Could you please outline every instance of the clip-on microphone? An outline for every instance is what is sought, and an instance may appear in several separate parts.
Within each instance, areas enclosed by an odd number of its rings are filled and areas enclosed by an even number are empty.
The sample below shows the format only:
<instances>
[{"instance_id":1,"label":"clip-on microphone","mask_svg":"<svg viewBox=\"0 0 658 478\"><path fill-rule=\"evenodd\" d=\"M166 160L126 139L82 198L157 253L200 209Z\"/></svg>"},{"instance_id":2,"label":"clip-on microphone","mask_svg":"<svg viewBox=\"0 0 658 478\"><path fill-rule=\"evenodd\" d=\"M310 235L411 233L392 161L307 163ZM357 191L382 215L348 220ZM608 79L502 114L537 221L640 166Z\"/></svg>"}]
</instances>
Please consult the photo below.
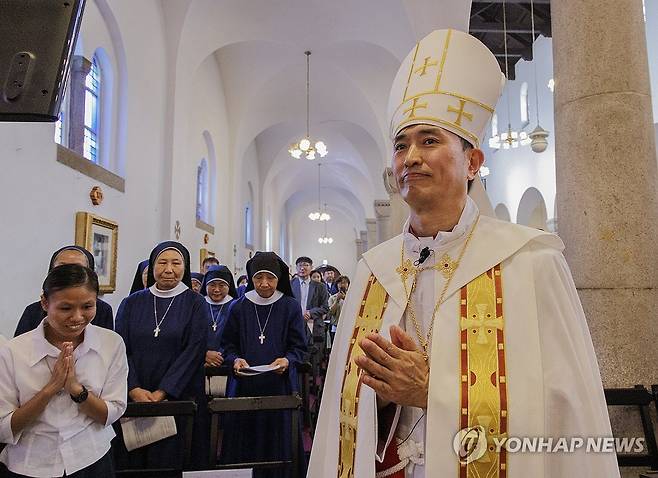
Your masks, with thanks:
<instances>
[{"instance_id":1,"label":"clip-on microphone","mask_svg":"<svg viewBox=\"0 0 658 478\"><path fill-rule=\"evenodd\" d=\"M417 266L421 265L423 263L432 255L434 251L433 250L426 246L420 252L418 260L414 262L414 265Z\"/></svg>"}]
</instances>

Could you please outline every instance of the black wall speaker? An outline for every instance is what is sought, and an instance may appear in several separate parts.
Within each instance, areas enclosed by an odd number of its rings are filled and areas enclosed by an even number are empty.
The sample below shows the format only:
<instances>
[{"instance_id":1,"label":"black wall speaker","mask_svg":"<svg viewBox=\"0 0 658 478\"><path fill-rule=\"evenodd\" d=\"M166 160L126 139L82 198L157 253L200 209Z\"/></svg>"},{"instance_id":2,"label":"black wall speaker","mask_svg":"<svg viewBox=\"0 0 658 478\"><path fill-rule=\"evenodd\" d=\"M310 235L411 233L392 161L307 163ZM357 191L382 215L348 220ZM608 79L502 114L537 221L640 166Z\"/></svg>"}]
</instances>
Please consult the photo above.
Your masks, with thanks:
<instances>
[{"instance_id":1,"label":"black wall speaker","mask_svg":"<svg viewBox=\"0 0 658 478\"><path fill-rule=\"evenodd\" d=\"M0 121L41 122L53 122L57 120L66 85L69 68L82 18L85 0L0 0Z\"/></svg>"}]
</instances>

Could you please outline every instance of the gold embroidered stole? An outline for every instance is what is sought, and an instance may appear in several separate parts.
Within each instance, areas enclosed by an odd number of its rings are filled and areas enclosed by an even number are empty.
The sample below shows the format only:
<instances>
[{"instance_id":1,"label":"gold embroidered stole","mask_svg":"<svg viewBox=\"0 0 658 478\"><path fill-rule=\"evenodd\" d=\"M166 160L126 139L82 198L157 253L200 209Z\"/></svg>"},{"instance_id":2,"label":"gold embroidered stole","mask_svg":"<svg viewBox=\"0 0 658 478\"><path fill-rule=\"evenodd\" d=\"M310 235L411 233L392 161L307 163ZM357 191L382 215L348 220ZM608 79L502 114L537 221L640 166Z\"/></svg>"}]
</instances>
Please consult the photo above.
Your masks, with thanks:
<instances>
[{"instance_id":1,"label":"gold embroidered stole","mask_svg":"<svg viewBox=\"0 0 658 478\"><path fill-rule=\"evenodd\" d=\"M508 429L504 326L501 275L501 267L498 265L473 280L461 289L460 314L461 348L460 352L461 380L461 396L460 429L479 427L487 434L487 448L479 459L467 463L459 461L459 478L506 478L507 474L506 449L502 447L500 453L496 453L493 439L506 437Z\"/></svg>"},{"instance_id":2,"label":"gold embroidered stole","mask_svg":"<svg viewBox=\"0 0 658 478\"><path fill-rule=\"evenodd\" d=\"M507 478L506 452L504 447L496 454L493 438L505 438L508 428L504 328L501 266L497 265L462 287L460 293L460 365L461 369L460 408L460 429L482 427L487 436L487 448L482 457L469 463L459 462L459 478ZM358 344L368 333L379 332L388 300L387 292L372 274L363 296L350 343L341 390L340 413L340 436L337 478L354 478L354 469L357 433L358 407L362 371L354 363L355 358L365 353Z\"/></svg>"},{"instance_id":3,"label":"gold embroidered stole","mask_svg":"<svg viewBox=\"0 0 658 478\"><path fill-rule=\"evenodd\" d=\"M350 343L341 390L340 411L340 436L337 478L354 478L354 469L357 435L358 405L361 387L361 376L363 372L354 362L356 358L364 353L359 343L367 334L379 332L382 322L382 318L388 302L388 296L382 285L371 274L363 296Z\"/></svg>"}]
</instances>

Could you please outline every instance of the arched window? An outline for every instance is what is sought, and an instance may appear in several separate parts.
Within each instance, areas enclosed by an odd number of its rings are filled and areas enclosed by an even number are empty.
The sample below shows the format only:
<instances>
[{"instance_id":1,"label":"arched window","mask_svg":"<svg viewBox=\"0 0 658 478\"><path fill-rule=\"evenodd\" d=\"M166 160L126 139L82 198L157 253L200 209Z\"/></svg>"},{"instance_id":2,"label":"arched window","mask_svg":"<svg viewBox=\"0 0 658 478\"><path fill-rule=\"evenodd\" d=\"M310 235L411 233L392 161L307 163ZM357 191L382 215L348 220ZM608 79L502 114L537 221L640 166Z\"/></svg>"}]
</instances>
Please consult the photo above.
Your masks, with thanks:
<instances>
[{"instance_id":1,"label":"arched window","mask_svg":"<svg viewBox=\"0 0 658 478\"><path fill-rule=\"evenodd\" d=\"M271 251L272 249L271 238L272 240L271 233L271 225L269 220L266 221L265 230L265 238L266 242L265 249L267 251Z\"/></svg>"},{"instance_id":2,"label":"arched window","mask_svg":"<svg viewBox=\"0 0 658 478\"><path fill-rule=\"evenodd\" d=\"M99 144L99 129L100 107L101 83L101 71L97 57L94 55L91 68L85 79L85 96L84 107L85 105L83 156L95 163L99 163L99 156L98 152Z\"/></svg>"},{"instance_id":3,"label":"arched window","mask_svg":"<svg viewBox=\"0 0 658 478\"><path fill-rule=\"evenodd\" d=\"M250 181L248 184L248 193L249 197L248 202L245 207L244 218L244 229L245 247L253 249L254 245L254 218L253 211L254 197L253 188Z\"/></svg>"},{"instance_id":4,"label":"arched window","mask_svg":"<svg viewBox=\"0 0 658 478\"><path fill-rule=\"evenodd\" d=\"M63 146L68 146L68 128L69 124L68 117L70 90L70 85L68 81L65 95L61 103L60 112L58 119L55 125L54 142Z\"/></svg>"},{"instance_id":5,"label":"arched window","mask_svg":"<svg viewBox=\"0 0 658 478\"><path fill-rule=\"evenodd\" d=\"M520 115L522 128L529 124L529 117L528 94L528 86L527 82L523 82L521 86L520 93Z\"/></svg>"},{"instance_id":6,"label":"arched window","mask_svg":"<svg viewBox=\"0 0 658 478\"><path fill-rule=\"evenodd\" d=\"M208 223L208 198L209 194L208 167L206 159L203 158L197 169L197 187L196 210L196 218L204 222Z\"/></svg>"},{"instance_id":7,"label":"arched window","mask_svg":"<svg viewBox=\"0 0 658 478\"><path fill-rule=\"evenodd\" d=\"M245 215L244 219L245 223L245 247L249 248L253 248L253 234L252 221L253 213L251 204L247 204L245 208Z\"/></svg>"}]
</instances>

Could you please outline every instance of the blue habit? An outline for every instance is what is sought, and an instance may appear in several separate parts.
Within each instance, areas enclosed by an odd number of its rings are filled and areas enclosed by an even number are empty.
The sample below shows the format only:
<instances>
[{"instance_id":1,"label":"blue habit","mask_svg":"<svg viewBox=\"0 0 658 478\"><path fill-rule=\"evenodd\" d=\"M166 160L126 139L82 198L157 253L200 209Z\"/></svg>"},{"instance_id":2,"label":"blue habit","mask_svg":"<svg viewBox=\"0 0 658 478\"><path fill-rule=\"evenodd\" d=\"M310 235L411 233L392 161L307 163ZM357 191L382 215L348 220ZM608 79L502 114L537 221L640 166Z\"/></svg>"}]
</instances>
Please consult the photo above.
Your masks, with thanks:
<instances>
[{"instance_id":1,"label":"blue habit","mask_svg":"<svg viewBox=\"0 0 658 478\"><path fill-rule=\"evenodd\" d=\"M265 365L283 357L289 360L289 369L281 375L271 372L251 377L230 377L227 389L227 397L250 397L294 394L300 389L297 374L297 365L305 360L307 350L305 327L298 301L285 295L271 305L256 305L245 296L233 302L224 331L221 344L225 352L225 359L231 366L236 358L245 359L250 366ZM291 459L291 412L266 411L239 413L224 417L224 437L222 445L221 463L232 463ZM254 470L254 478L281 478L290 476L290 469L278 469ZM300 438L300 465L305 468L302 441ZM259 339L262 327L265 338L262 344ZM270 318L265 326L269 312Z\"/></svg>"},{"instance_id":2,"label":"blue habit","mask_svg":"<svg viewBox=\"0 0 658 478\"><path fill-rule=\"evenodd\" d=\"M202 296L189 289L172 298L155 297L159 326L158 337L154 337L155 322L153 301L154 296L148 288L131 295L122 301L116 316L116 331L124 338L129 367L128 390L138 387L149 391L164 390L169 400L196 400L198 408L193 441L192 468L203 467L207 458L208 442L207 406L204 387L204 364L210 315L208 305ZM151 445L132 451L127 458L128 467L179 467L182 461L184 421L177 421L178 435L157 442ZM125 461L118 458L123 454L118 452L117 461ZM170 304L166 317L162 319Z\"/></svg>"},{"instance_id":3,"label":"blue habit","mask_svg":"<svg viewBox=\"0 0 658 478\"><path fill-rule=\"evenodd\" d=\"M207 350L217 351L224 355L224 351L221 347L221 341L230 310L231 305L235 302L235 299L224 304L218 305L206 303L206 308L208 308L210 317L209 316L208 330ZM213 327L213 318L216 323L216 331Z\"/></svg>"}]
</instances>

